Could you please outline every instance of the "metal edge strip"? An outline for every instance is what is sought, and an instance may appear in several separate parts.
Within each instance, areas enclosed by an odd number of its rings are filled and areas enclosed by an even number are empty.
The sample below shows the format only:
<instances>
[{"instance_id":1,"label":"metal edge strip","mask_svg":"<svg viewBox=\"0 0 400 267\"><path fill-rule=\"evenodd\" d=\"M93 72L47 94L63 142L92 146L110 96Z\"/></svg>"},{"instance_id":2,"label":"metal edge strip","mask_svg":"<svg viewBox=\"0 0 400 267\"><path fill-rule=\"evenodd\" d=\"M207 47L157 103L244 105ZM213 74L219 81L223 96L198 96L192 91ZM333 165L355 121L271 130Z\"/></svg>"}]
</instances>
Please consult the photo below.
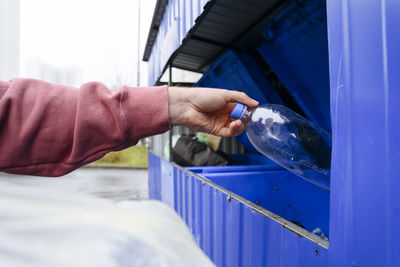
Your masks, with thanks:
<instances>
[{"instance_id":1,"label":"metal edge strip","mask_svg":"<svg viewBox=\"0 0 400 267\"><path fill-rule=\"evenodd\" d=\"M254 211L275 221L280 224L285 228L299 236L303 237L316 244L326 249L329 249L329 241L325 240L318 236L297 225L270 211L261 207L230 191L214 183L208 179L190 171L172 162L168 162L173 166L189 174L197 179L202 181L213 187L219 191L229 196L239 202L250 207ZM159 159L164 160L163 157Z\"/></svg>"}]
</instances>

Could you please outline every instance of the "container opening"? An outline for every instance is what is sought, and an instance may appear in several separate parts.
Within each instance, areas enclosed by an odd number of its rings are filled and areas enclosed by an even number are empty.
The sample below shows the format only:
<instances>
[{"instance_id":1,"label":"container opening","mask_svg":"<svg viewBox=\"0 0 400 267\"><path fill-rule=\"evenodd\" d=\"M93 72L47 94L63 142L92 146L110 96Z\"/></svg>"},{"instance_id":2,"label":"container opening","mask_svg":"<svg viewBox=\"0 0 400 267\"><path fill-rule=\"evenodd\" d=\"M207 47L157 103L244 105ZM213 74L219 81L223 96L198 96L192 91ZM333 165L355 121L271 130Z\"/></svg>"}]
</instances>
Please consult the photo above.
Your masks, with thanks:
<instances>
[{"instance_id":1,"label":"container opening","mask_svg":"<svg viewBox=\"0 0 400 267\"><path fill-rule=\"evenodd\" d=\"M218 172L213 172L210 170L202 175L220 186L225 188L266 209L304 228L310 232L318 233L321 237L329 238L329 205L329 192L322 190L289 172L285 170L273 170L268 166L259 165L259 169L254 168L250 169L246 166L238 166L229 170Z\"/></svg>"},{"instance_id":2,"label":"container opening","mask_svg":"<svg viewBox=\"0 0 400 267\"><path fill-rule=\"evenodd\" d=\"M261 103L273 103L285 105L301 115L316 123L329 132L331 131L330 108L329 64L327 30L326 5L325 0L301 1L301 7L295 1L277 15L264 26L262 32L264 39L254 48L242 48L238 47L227 51L220 56L198 82L197 86L208 86L243 91ZM329 237L329 193L293 174L256 152L245 135L241 135L236 139L247 149L246 154L238 155L233 155L234 159L229 167L202 167L190 169L221 186L261 206L302 227L323 237Z\"/></svg>"}]
</instances>

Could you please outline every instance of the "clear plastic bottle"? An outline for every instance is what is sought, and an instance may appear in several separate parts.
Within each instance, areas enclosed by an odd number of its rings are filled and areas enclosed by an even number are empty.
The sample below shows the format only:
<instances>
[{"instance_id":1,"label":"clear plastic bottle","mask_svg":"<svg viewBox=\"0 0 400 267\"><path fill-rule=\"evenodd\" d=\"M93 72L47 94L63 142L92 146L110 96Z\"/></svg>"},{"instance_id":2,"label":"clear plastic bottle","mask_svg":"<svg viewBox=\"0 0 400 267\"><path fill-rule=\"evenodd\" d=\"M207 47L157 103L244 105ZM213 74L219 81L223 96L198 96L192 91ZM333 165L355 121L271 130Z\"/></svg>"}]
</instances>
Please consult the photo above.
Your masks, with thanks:
<instances>
[{"instance_id":1,"label":"clear plastic bottle","mask_svg":"<svg viewBox=\"0 0 400 267\"><path fill-rule=\"evenodd\" d=\"M245 127L247 136L254 147L261 153L288 170L325 190L329 191L330 177L331 145L331 135L319 126L296 113L284 106L273 104L265 104L251 110L241 103L237 103L231 113L232 119L241 119Z\"/></svg>"}]
</instances>

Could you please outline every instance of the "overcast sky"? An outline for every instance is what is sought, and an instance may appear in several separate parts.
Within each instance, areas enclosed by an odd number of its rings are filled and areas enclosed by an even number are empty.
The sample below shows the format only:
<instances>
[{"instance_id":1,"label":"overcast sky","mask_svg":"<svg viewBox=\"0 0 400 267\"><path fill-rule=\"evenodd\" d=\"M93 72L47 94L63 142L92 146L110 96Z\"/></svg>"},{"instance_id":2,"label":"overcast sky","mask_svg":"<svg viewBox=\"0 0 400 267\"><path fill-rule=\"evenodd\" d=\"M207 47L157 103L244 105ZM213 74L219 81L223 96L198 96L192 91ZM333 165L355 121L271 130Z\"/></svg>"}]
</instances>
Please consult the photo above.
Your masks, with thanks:
<instances>
[{"instance_id":1,"label":"overcast sky","mask_svg":"<svg viewBox=\"0 0 400 267\"><path fill-rule=\"evenodd\" d=\"M123 82L135 85L136 81L137 44L138 0L21 0L21 76L32 76L26 66L27 61L36 58L46 63L61 68L66 66L79 68L83 71L82 82L97 80L110 84L118 74ZM140 59L143 55L143 51L151 21L156 0L141 0L141 46ZM141 85L147 85L147 66L142 64Z\"/></svg>"}]
</instances>

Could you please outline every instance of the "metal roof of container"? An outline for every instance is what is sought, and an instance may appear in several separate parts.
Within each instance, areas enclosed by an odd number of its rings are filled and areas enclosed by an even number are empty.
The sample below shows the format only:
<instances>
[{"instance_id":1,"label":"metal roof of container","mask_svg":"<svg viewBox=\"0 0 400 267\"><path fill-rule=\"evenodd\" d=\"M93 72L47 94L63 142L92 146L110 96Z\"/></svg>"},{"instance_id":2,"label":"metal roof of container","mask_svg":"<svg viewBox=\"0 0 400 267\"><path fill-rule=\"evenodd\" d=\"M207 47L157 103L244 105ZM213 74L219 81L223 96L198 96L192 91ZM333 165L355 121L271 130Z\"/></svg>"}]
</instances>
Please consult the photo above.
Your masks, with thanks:
<instances>
[{"instance_id":1,"label":"metal roof of container","mask_svg":"<svg viewBox=\"0 0 400 267\"><path fill-rule=\"evenodd\" d=\"M294 0L210 0L204 7L200 15L195 19L195 23L180 41L178 46L169 58L168 63L175 67L187 70L199 72L205 72L215 59L226 49L236 45L243 47L253 47L259 43L261 29L263 25L285 7ZM166 0L158 0L154 14L144 55L143 60L147 61L151 55L159 30L160 21L164 18L159 16L165 11ZM165 69L167 64L160 68ZM162 72L157 75L161 76Z\"/></svg>"},{"instance_id":2,"label":"metal roof of container","mask_svg":"<svg viewBox=\"0 0 400 267\"><path fill-rule=\"evenodd\" d=\"M152 47L153 47L155 39L156 39L160 25L162 19L164 14L166 4L167 4L168 0L157 0L149 32L144 52L143 61L147 61L150 55Z\"/></svg>"}]
</instances>

